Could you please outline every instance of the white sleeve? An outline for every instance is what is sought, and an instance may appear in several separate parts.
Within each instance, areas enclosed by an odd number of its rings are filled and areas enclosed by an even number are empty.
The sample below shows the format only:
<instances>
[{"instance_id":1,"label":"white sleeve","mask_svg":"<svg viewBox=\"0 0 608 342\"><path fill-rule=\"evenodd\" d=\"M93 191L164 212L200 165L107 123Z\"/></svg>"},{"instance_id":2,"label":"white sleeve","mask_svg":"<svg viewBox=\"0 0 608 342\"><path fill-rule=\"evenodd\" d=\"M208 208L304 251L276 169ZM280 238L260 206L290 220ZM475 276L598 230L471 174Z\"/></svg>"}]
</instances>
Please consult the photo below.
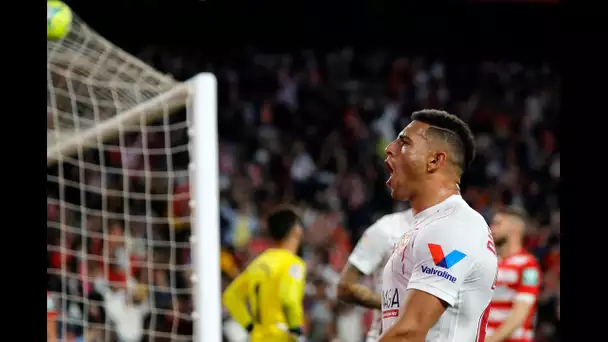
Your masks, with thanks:
<instances>
[{"instance_id":1,"label":"white sleeve","mask_svg":"<svg viewBox=\"0 0 608 342\"><path fill-rule=\"evenodd\" d=\"M122 310L121 300L119 299L117 294L112 291L107 291L103 294L104 300L104 305L106 313L112 322L116 322L118 319Z\"/></svg>"},{"instance_id":2,"label":"white sleeve","mask_svg":"<svg viewBox=\"0 0 608 342\"><path fill-rule=\"evenodd\" d=\"M144 316L144 317L150 312L150 308L148 304L147 299L143 301L142 301L139 306L142 316Z\"/></svg>"},{"instance_id":3,"label":"white sleeve","mask_svg":"<svg viewBox=\"0 0 608 342\"><path fill-rule=\"evenodd\" d=\"M451 306L455 304L460 289L475 261L469 252L470 243L467 236L457 236L448 232L455 227L432 226L434 227L426 227L425 231L420 233L415 241L413 246L414 266L408 285L408 289L415 289L426 292L446 302Z\"/></svg>"},{"instance_id":4,"label":"white sleeve","mask_svg":"<svg viewBox=\"0 0 608 342\"><path fill-rule=\"evenodd\" d=\"M390 249L390 236L385 232L389 231L386 226L391 224L385 215L377 221L366 230L349 257L348 262L365 275L369 275L375 271L380 265L384 257Z\"/></svg>"}]
</instances>

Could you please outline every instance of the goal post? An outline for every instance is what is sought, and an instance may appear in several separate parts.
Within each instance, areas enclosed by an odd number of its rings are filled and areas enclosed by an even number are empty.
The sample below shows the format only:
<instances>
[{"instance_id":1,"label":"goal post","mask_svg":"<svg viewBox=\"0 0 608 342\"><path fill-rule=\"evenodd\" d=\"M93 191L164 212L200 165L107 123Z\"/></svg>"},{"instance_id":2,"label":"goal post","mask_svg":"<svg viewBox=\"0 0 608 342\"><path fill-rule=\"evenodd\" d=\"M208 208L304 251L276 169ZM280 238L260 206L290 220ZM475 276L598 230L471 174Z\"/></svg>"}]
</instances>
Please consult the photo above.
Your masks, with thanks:
<instances>
[{"instance_id":1,"label":"goal post","mask_svg":"<svg viewBox=\"0 0 608 342\"><path fill-rule=\"evenodd\" d=\"M174 80L110 43L75 16L70 34L61 41L47 42L47 249L49 253L48 288L57 303L61 335L81 335L88 341L105 341L127 330L138 329L111 320L100 292L124 295L125 304L137 306L146 320L140 330L152 341L156 340L221 342L221 304L217 106L217 82L213 74L202 73L183 83Z\"/></svg>"},{"instance_id":2,"label":"goal post","mask_svg":"<svg viewBox=\"0 0 608 342\"><path fill-rule=\"evenodd\" d=\"M194 234L190 237L194 247L195 272L193 282L195 289L195 307L196 311L193 318L195 322L195 333L201 341L222 341L221 324L220 237L219 198L219 171L217 120L217 82L213 74L200 74L194 80L194 96L192 109L194 125L187 133L194 140L193 161L190 165L192 184L195 199L189 203L194 221Z\"/></svg>"}]
</instances>

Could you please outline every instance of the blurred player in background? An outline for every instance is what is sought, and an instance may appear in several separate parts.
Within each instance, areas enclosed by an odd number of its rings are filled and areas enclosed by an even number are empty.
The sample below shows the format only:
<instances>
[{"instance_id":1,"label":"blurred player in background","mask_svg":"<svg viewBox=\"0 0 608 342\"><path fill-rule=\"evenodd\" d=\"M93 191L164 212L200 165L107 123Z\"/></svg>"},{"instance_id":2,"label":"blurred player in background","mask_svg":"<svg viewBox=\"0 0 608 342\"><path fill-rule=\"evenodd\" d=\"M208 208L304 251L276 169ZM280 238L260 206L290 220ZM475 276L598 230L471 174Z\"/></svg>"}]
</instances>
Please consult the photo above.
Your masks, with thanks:
<instances>
[{"instance_id":1,"label":"blurred player in background","mask_svg":"<svg viewBox=\"0 0 608 342\"><path fill-rule=\"evenodd\" d=\"M275 244L255 259L225 290L222 297L224 305L234 320L250 332L250 341L255 342L295 341L303 339L303 303L306 269L304 261L296 255L300 244L303 228L300 217L291 209L281 209L268 216L267 225L268 234Z\"/></svg>"},{"instance_id":2,"label":"blurred player in background","mask_svg":"<svg viewBox=\"0 0 608 342\"><path fill-rule=\"evenodd\" d=\"M341 274L338 286L338 298L343 301L359 305L374 310L373 322L366 338L366 342L375 342L380 334L382 320L380 312L381 308L381 283L382 271L386 262L392 253L392 248L405 232L409 231L413 222L412 209L406 211L385 215L367 229L349 257L348 261ZM376 286L373 290L357 283L362 275L372 275Z\"/></svg>"},{"instance_id":3,"label":"blurred player in background","mask_svg":"<svg viewBox=\"0 0 608 342\"><path fill-rule=\"evenodd\" d=\"M47 342L54 342L58 341L57 334L56 311L55 307L55 303L51 295L47 291Z\"/></svg>"},{"instance_id":4,"label":"blurred player in background","mask_svg":"<svg viewBox=\"0 0 608 342\"><path fill-rule=\"evenodd\" d=\"M488 335L487 342L532 342L534 338L534 316L540 285L540 269L535 257L523 249L523 239L526 223L526 214L523 209L515 207L508 207L495 215L491 224L491 228L499 258L499 269L496 288L491 305L488 327Z\"/></svg>"},{"instance_id":5,"label":"blurred player in background","mask_svg":"<svg viewBox=\"0 0 608 342\"><path fill-rule=\"evenodd\" d=\"M412 229L398 241L384 269L382 283L382 334L379 341L386 342L441 342L445 341L474 342L484 341L490 302L493 293L497 270L497 258L489 228L483 217L469 206L460 195L459 186L461 175L474 156L475 151L473 135L467 125L455 116L439 110L424 110L413 113L411 122L386 149L387 156L386 163L391 173L388 183L393 199L409 201L415 215Z\"/></svg>"}]
</instances>

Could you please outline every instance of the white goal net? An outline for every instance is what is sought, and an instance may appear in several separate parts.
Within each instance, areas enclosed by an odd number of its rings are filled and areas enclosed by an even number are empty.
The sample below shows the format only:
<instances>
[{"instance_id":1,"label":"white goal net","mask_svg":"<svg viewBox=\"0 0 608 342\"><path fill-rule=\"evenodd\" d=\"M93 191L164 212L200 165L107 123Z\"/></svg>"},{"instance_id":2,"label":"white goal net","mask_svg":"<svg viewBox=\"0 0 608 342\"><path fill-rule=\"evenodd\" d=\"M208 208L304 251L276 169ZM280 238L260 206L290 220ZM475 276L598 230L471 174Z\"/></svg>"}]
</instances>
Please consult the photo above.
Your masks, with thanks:
<instances>
[{"instance_id":1,"label":"white goal net","mask_svg":"<svg viewBox=\"0 0 608 342\"><path fill-rule=\"evenodd\" d=\"M47 42L47 224L48 280L47 289L57 308L58 333L65 340L81 337L86 341L146 340L151 341L217 341L219 326L219 271L213 242L201 247L201 241L217 239L217 205L212 196L217 196L216 170L215 87L203 94L201 89L213 83L201 76L199 81L180 83L161 73L104 39L75 16L71 32L64 40ZM190 208L194 208L208 227L203 240L197 235ZM192 185L207 186L209 195L201 197ZM196 326L197 318L205 322L205 327ZM202 271L208 274L202 285ZM210 258L201 256L211 251Z\"/></svg>"}]
</instances>

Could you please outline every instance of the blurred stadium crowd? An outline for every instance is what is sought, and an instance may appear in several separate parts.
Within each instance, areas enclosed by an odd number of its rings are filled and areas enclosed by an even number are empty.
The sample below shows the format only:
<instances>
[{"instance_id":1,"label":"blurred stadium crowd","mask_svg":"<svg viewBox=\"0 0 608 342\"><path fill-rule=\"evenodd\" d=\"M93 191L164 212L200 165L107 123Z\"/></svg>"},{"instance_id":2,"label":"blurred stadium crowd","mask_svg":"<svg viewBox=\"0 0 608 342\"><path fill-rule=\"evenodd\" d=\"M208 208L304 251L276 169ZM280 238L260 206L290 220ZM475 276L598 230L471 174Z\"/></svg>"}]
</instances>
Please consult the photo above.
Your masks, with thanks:
<instances>
[{"instance_id":1,"label":"blurred stadium crowd","mask_svg":"<svg viewBox=\"0 0 608 342\"><path fill-rule=\"evenodd\" d=\"M182 81L201 71L213 71L218 77L220 96L219 119L220 140L222 272L224 286L255 256L268 247L264 234L264 216L278 203L294 203L301 211L307 228L302 254L309 266L306 302L307 332L311 341L361 341L372 318L363 309L337 302L335 292L338 275L362 232L381 215L406 208L408 204L392 202L385 185L384 148L409 121L410 112L423 108L444 108L466 120L476 135L478 155L462 181L463 197L489 221L496 209L514 203L525 207L532 218L525 245L540 261L544 272L543 287L538 309L537 342L559 342L560 252L560 142L557 135L560 77L552 65L499 60L459 61L421 56L400 56L387 51L361 51L345 48L329 52L303 51L271 54L249 49L239 55L206 65L200 56L156 46L140 50L137 57ZM151 304L145 324L146 338L156 341L188 340L193 330L189 315L193 307L189 289L189 222L185 220L158 225L151 232L131 221L129 238L142 240L130 261L119 254L125 239L123 221L110 219L107 226L95 215L81 215L68 234L58 234L61 229L49 229L49 292L69 294L56 297L65 313L60 320L72 340L95 332L95 323L104 324L105 314L95 282L83 281L83 272L91 276L101 267L94 259L84 266L76 252L86 243L88 252L104 260L114 254L117 261L109 266L111 282L126 282L125 268L130 267L139 285L132 288L136 302ZM152 184L163 192L176 193L174 201L153 201L148 209L145 201L131 200L127 210L119 190L107 203L111 212L162 217L168 213L176 217L187 215L187 178L172 184ZM85 157L92 163L100 163L137 170L145 164L156 170L167 170L166 158L145 161L146 155L124 156L90 151ZM101 175L80 175L76 166L63 170L74 181L102 184ZM186 151L173 148L172 169L185 170L188 162ZM185 128L171 131L170 147L185 144ZM67 189L64 197L76 205L81 204L80 189ZM122 177L107 177L105 185L123 191ZM102 208L99 194L88 192L87 206ZM49 224L59 221L58 206L49 201ZM166 140L151 133L147 143L166 147ZM126 137L131 146L141 145L141 136ZM172 123L184 122L186 113L171 116ZM48 198L57 198L59 189L50 185ZM136 177L131 177L131 189L142 189ZM75 299L84 297L86 305ZM145 241L154 240L152 248ZM80 326L88 320L88 328Z\"/></svg>"}]
</instances>

